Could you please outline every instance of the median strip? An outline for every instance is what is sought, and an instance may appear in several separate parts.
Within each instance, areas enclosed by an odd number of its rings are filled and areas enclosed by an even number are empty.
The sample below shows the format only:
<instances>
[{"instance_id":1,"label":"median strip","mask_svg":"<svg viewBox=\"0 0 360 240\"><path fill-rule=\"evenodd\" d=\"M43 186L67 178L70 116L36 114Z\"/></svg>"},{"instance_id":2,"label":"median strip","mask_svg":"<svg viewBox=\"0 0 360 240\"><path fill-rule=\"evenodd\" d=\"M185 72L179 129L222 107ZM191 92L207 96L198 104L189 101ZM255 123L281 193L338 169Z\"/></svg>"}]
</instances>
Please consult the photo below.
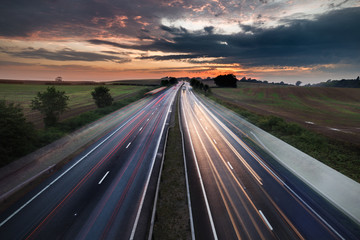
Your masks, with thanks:
<instances>
[{"instance_id":1,"label":"median strip","mask_svg":"<svg viewBox=\"0 0 360 240\"><path fill-rule=\"evenodd\" d=\"M183 162L182 143L180 130L178 120L178 110L175 111L175 119L171 124L168 137L164 160L164 166L162 172L160 186L159 196L156 213L156 221L154 226L153 239L190 239L191 235L189 223L189 213L187 203L187 195L185 183L185 175Z\"/></svg>"}]
</instances>

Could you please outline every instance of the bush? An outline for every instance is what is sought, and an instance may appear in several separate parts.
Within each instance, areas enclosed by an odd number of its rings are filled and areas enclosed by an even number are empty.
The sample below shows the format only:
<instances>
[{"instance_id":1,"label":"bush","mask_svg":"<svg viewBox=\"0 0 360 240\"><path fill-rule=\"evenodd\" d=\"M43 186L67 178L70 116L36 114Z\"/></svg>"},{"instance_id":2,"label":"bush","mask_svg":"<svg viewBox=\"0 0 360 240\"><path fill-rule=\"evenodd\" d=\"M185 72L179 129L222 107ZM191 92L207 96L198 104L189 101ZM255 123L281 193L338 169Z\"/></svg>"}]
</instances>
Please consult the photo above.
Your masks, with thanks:
<instances>
[{"instance_id":1,"label":"bush","mask_svg":"<svg viewBox=\"0 0 360 240\"><path fill-rule=\"evenodd\" d=\"M112 105L113 101L113 99L109 91L110 91L110 89L104 86L97 86L91 93L96 105L99 107L97 108L104 108L104 107Z\"/></svg>"},{"instance_id":2,"label":"bush","mask_svg":"<svg viewBox=\"0 0 360 240\"><path fill-rule=\"evenodd\" d=\"M65 95L65 91L59 91L53 86L47 88L47 91L43 92L38 92L36 97L31 101L31 107L33 110L37 110L41 112L44 116L44 123L46 127L54 126L58 121L61 113L63 113L68 107L69 97Z\"/></svg>"},{"instance_id":3,"label":"bush","mask_svg":"<svg viewBox=\"0 0 360 240\"><path fill-rule=\"evenodd\" d=\"M234 74L228 74L226 75L220 75L214 78L214 80L215 84L219 87L231 87L236 88L237 86L237 81L238 81Z\"/></svg>"},{"instance_id":4,"label":"bush","mask_svg":"<svg viewBox=\"0 0 360 240\"><path fill-rule=\"evenodd\" d=\"M0 154L1 158L0 165L1 166L5 165L18 157L26 154L33 150L35 146L34 145L37 135L35 130L32 124L26 121L21 107L12 103L7 104L5 100L0 100Z\"/></svg>"}]
</instances>

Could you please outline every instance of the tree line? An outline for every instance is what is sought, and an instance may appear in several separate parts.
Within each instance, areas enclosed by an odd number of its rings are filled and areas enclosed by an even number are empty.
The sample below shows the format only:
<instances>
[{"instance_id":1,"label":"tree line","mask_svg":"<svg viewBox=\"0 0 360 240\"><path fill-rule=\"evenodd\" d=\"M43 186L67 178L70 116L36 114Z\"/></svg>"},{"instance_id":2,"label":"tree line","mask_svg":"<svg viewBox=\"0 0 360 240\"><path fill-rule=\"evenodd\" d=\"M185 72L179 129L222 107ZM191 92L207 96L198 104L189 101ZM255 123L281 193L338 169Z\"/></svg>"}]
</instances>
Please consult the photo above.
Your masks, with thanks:
<instances>
[{"instance_id":1,"label":"tree line","mask_svg":"<svg viewBox=\"0 0 360 240\"><path fill-rule=\"evenodd\" d=\"M192 78L190 81L190 86L194 87L193 88L197 90L204 91L205 93L209 93L210 92L210 88L207 84L203 84L203 82L195 78Z\"/></svg>"},{"instance_id":2,"label":"tree line","mask_svg":"<svg viewBox=\"0 0 360 240\"><path fill-rule=\"evenodd\" d=\"M43 115L43 119L48 135L36 130L33 124L27 121L24 115L23 110L19 104L8 103L4 100L0 100L0 157L1 155L0 167L5 165L14 160L28 153L45 144L49 143L53 139L60 135L62 135L52 128L58 123L60 115L69 108L68 106L69 98L64 91L59 91L54 86L50 86L46 91L37 93L30 105L31 109L38 111ZM97 86L91 93L93 99L98 108L104 108L113 104L113 99L107 87L103 86Z\"/></svg>"},{"instance_id":3,"label":"tree line","mask_svg":"<svg viewBox=\"0 0 360 240\"><path fill-rule=\"evenodd\" d=\"M330 87L349 88L360 88L360 78L359 76L355 79L351 79L333 80L329 79L328 81L315 84L308 84L304 86L319 87Z\"/></svg>"}]
</instances>

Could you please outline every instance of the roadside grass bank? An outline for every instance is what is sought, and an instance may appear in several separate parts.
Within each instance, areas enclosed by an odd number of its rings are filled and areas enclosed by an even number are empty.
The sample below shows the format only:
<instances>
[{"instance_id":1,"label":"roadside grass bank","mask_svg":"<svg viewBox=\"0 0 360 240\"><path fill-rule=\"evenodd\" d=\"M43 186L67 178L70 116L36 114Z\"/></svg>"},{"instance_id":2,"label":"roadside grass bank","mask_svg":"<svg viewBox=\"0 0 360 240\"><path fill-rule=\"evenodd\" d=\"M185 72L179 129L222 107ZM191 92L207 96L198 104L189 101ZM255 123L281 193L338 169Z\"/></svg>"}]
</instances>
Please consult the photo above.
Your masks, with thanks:
<instances>
[{"instance_id":1,"label":"roadside grass bank","mask_svg":"<svg viewBox=\"0 0 360 240\"><path fill-rule=\"evenodd\" d=\"M156 213L156 220L154 226L153 239L191 239L191 235L189 221L189 212L187 202L187 195L185 181L185 177L183 157L181 132L180 132L178 111L179 95L178 96L176 102L175 120L174 125L170 127L169 132L164 159L164 163L160 183L159 197L158 199Z\"/></svg>"},{"instance_id":2,"label":"roadside grass bank","mask_svg":"<svg viewBox=\"0 0 360 240\"><path fill-rule=\"evenodd\" d=\"M296 123L286 121L279 117L271 115L263 115L252 112L241 107L235 103L225 100L213 95L207 97L235 112L253 124L293 146L325 164L358 182L360 182L360 150L357 145L346 142L338 141L307 129Z\"/></svg>"},{"instance_id":3,"label":"roadside grass bank","mask_svg":"<svg viewBox=\"0 0 360 240\"><path fill-rule=\"evenodd\" d=\"M11 162L53 142L58 139L82 127L99 119L104 116L117 110L123 107L144 97L145 93L153 89L154 88L146 88L139 91L135 94L129 97L120 100L113 103L113 105L104 108L100 108L79 114L75 116L58 123L56 126L44 129L34 129L35 133L31 142L23 142L29 147L23 152L13 152L11 155L10 153L5 156L3 156L0 162L0 167L4 166Z\"/></svg>"}]
</instances>

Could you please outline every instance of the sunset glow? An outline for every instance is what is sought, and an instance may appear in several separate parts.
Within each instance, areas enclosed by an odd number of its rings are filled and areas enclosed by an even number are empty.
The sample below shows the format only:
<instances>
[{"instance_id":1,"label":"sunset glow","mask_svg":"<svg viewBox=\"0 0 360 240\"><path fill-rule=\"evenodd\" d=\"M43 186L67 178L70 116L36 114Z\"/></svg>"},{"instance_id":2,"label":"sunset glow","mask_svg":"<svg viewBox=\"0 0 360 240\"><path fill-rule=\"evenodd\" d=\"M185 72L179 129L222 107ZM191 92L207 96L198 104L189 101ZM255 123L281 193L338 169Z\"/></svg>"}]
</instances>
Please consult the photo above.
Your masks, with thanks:
<instances>
[{"instance_id":1,"label":"sunset glow","mask_svg":"<svg viewBox=\"0 0 360 240\"><path fill-rule=\"evenodd\" d=\"M28 79L51 80L60 75L65 80L83 80L102 81L124 79L160 78L165 76L186 77L213 77L220 74L233 73L239 78L243 76L278 82L282 81L293 83L298 80L305 82L316 82L331 79L354 78L360 75L360 34L357 26L360 21L360 2L355 0L321 1L225 1L221 0L211 1L176 0L170 1L141 0L136 2L79 0L75 3L69 0L59 1L6 1L1 9L0 32L0 79Z\"/></svg>"}]
</instances>

